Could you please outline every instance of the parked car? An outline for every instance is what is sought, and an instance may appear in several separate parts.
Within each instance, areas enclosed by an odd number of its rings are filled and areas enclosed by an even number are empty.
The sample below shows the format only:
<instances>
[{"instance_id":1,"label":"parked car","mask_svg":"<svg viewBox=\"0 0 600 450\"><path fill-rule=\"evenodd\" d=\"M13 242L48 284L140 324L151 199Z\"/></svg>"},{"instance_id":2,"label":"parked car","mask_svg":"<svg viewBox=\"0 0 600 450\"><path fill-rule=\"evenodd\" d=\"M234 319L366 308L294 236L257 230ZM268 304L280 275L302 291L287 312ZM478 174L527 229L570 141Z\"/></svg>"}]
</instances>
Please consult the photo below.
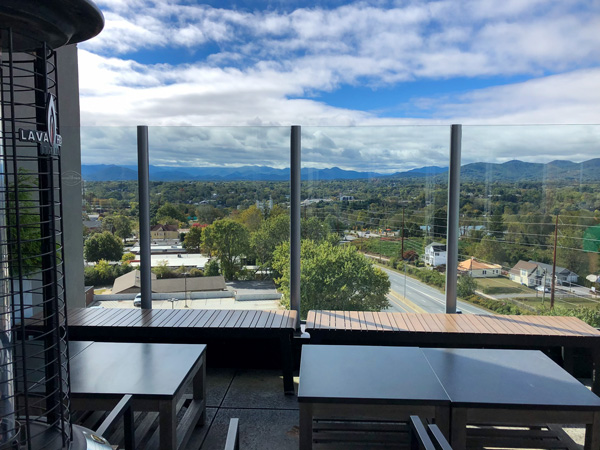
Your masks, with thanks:
<instances>
[{"instance_id":1,"label":"parked car","mask_svg":"<svg viewBox=\"0 0 600 450\"><path fill-rule=\"evenodd\" d=\"M549 287L545 287L541 285L537 286L536 285L535 289L540 292L551 293L551 288Z\"/></svg>"},{"instance_id":2,"label":"parked car","mask_svg":"<svg viewBox=\"0 0 600 450\"><path fill-rule=\"evenodd\" d=\"M141 307L142 295L143 294L139 293L135 296L133 303L133 306L136 307Z\"/></svg>"}]
</instances>

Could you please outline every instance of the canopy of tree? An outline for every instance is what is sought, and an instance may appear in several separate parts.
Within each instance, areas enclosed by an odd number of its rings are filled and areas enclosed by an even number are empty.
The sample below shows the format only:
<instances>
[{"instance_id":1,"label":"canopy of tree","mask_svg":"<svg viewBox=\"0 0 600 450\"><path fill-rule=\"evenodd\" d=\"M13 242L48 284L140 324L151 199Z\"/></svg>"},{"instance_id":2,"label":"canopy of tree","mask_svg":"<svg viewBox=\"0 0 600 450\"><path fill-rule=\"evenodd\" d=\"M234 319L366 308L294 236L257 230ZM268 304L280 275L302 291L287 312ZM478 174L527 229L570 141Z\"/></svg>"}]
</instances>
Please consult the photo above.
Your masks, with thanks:
<instances>
[{"instance_id":1,"label":"canopy of tree","mask_svg":"<svg viewBox=\"0 0 600 450\"><path fill-rule=\"evenodd\" d=\"M326 240L316 244L313 240L305 240L301 246L301 260L302 264L301 281L301 317L305 319L309 310L316 309L379 311L389 306L386 296L390 288L390 283L388 277L383 271L376 267L353 247L349 246L335 246ZM284 296L286 304L289 308L290 279L289 246L284 244L276 249L274 257L274 268L283 275L276 280Z\"/></svg>"},{"instance_id":2,"label":"canopy of tree","mask_svg":"<svg viewBox=\"0 0 600 450\"><path fill-rule=\"evenodd\" d=\"M109 261L120 261L123 254L123 245L121 240L107 231L104 232L93 234L85 241L84 248L84 256L87 261L96 262L100 261L102 259Z\"/></svg>"}]
</instances>

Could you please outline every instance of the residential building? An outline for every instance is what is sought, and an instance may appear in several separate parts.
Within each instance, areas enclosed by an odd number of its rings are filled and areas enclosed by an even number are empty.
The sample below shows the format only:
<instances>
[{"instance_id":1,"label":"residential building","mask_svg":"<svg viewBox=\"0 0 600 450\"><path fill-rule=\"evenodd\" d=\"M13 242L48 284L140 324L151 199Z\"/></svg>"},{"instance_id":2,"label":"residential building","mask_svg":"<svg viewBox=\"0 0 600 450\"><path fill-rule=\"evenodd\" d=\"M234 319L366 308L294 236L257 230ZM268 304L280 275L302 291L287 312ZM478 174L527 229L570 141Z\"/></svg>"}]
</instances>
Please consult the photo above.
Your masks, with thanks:
<instances>
[{"instance_id":1,"label":"residential building","mask_svg":"<svg viewBox=\"0 0 600 450\"><path fill-rule=\"evenodd\" d=\"M482 278L497 277L501 275L501 265L495 264L490 264L479 261L473 257L470 258L459 263L458 268L458 272L461 273L466 274L474 278Z\"/></svg>"},{"instance_id":2,"label":"residential building","mask_svg":"<svg viewBox=\"0 0 600 450\"><path fill-rule=\"evenodd\" d=\"M577 283L579 278L577 274L563 267L555 266L555 272L556 280L559 285L569 285L572 283ZM536 264L543 270L545 270L547 274L552 274L552 265L550 264L541 263L530 260L529 262ZM550 285L552 280L548 276L546 280L546 285Z\"/></svg>"},{"instance_id":3,"label":"residential building","mask_svg":"<svg viewBox=\"0 0 600 450\"><path fill-rule=\"evenodd\" d=\"M447 264L447 256L446 245L441 243L433 242L425 247L425 252L423 258L425 264L435 267Z\"/></svg>"},{"instance_id":4,"label":"residential building","mask_svg":"<svg viewBox=\"0 0 600 450\"><path fill-rule=\"evenodd\" d=\"M552 273L553 269L551 264L542 263L531 260L528 262L521 260L509 271L509 278L517 283L531 287L543 285L550 286L552 282ZM578 279L577 274L563 267L556 266L555 273L557 284L561 285L565 284L576 283Z\"/></svg>"},{"instance_id":5,"label":"residential building","mask_svg":"<svg viewBox=\"0 0 600 450\"><path fill-rule=\"evenodd\" d=\"M178 225L168 225L157 224L151 228L151 239L159 240L170 239L178 239Z\"/></svg>"}]
</instances>

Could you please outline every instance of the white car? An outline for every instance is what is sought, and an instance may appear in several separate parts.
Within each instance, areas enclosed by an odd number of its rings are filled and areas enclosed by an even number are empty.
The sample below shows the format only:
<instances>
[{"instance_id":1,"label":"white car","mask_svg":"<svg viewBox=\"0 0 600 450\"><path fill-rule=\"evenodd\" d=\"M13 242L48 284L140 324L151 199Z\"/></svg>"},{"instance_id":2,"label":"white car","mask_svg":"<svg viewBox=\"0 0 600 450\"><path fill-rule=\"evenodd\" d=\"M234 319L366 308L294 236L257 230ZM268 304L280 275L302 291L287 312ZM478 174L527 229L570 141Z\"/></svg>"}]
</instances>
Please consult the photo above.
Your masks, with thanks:
<instances>
[{"instance_id":1,"label":"white car","mask_svg":"<svg viewBox=\"0 0 600 450\"><path fill-rule=\"evenodd\" d=\"M551 288L549 287L545 287L541 285L537 286L536 285L535 289L540 292L551 293Z\"/></svg>"},{"instance_id":2,"label":"white car","mask_svg":"<svg viewBox=\"0 0 600 450\"><path fill-rule=\"evenodd\" d=\"M138 293L135 297L133 301L133 306L136 307L141 307L142 295L141 293Z\"/></svg>"}]
</instances>

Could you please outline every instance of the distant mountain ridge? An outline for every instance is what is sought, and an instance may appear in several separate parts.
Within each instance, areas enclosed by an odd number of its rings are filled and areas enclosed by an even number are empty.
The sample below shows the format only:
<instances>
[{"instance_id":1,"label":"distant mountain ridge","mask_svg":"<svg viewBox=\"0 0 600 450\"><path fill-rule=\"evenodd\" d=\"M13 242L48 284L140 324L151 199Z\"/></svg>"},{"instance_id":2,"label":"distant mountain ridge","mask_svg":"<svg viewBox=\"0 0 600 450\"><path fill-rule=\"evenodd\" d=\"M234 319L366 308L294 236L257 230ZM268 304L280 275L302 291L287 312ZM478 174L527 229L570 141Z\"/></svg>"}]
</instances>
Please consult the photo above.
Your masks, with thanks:
<instances>
[{"instance_id":1,"label":"distant mountain ridge","mask_svg":"<svg viewBox=\"0 0 600 450\"><path fill-rule=\"evenodd\" d=\"M579 163L563 160L557 160L547 163L531 163L514 160L503 163L489 163L479 162L463 165L461 169L461 180L486 181L486 180L515 182L520 181L543 181L547 180L576 181L600 181L600 157ZM151 181L285 181L289 179L289 169L279 169L266 166L214 167L184 167L150 166L149 171ZM346 170L336 167L324 169L306 168L301 169L301 179L310 181L343 179L394 178L411 178L434 177L440 180L444 179L448 171L448 167L429 166L391 174ZM137 166L101 165L82 165L82 178L87 181L120 181L137 180Z\"/></svg>"}]
</instances>

